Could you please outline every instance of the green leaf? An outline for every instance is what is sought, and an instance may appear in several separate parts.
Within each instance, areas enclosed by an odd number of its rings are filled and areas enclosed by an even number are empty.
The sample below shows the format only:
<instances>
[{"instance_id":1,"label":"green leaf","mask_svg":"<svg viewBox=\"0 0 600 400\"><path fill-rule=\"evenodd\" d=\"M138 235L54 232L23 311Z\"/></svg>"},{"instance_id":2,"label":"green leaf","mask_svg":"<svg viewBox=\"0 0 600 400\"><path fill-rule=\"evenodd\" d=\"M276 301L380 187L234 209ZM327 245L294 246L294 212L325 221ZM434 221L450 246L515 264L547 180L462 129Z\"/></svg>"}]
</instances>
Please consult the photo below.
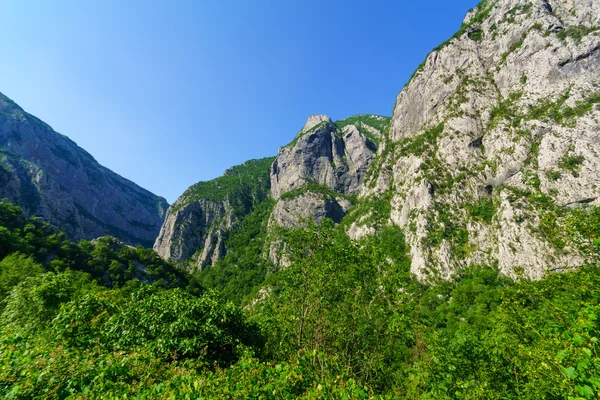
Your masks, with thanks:
<instances>
[{"instance_id":1,"label":"green leaf","mask_svg":"<svg viewBox=\"0 0 600 400\"><path fill-rule=\"evenodd\" d=\"M566 377L570 378L571 379L575 379L577 376L577 374L574 368L572 367L568 367L570 368L562 368L562 370Z\"/></svg>"},{"instance_id":2,"label":"green leaf","mask_svg":"<svg viewBox=\"0 0 600 400\"><path fill-rule=\"evenodd\" d=\"M573 337L572 342L577 346L578 346L582 345L585 340L582 336L577 334Z\"/></svg>"},{"instance_id":3,"label":"green leaf","mask_svg":"<svg viewBox=\"0 0 600 400\"><path fill-rule=\"evenodd\" d=\"M579 385L575 387L576 392L582 396L589 399L593 398L594 394L594 392L592 388L586 385L582 386L579 386Z\"/></svg>"}]
</instances>

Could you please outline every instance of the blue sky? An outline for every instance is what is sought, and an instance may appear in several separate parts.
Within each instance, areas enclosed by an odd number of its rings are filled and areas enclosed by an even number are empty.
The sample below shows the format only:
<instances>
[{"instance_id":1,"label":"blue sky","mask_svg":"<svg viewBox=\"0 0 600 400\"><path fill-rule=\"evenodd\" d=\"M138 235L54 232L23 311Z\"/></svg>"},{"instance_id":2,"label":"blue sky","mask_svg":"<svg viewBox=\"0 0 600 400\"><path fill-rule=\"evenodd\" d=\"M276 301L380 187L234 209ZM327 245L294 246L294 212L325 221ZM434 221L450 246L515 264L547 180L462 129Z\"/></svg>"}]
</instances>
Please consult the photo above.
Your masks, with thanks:
<instances>
[{"instance_id":1,"label":"blue sky","mask_svg":"<svg viewBox=\"0 0 600 400\"><path fill-rule=\"evenodd\" d=\"M225 169L249 159L276 155L278 148L291 141L309 115L324 112L335 120L359 113L390 115L397 94L431 49L457 31L466 12L478 3L474 0L389 1L287 0L154 1L124 0L4 0L0 5L0 91L90 152L101 164L172 202L191 184L219 176Z\"/></svg>"}]
</instances>

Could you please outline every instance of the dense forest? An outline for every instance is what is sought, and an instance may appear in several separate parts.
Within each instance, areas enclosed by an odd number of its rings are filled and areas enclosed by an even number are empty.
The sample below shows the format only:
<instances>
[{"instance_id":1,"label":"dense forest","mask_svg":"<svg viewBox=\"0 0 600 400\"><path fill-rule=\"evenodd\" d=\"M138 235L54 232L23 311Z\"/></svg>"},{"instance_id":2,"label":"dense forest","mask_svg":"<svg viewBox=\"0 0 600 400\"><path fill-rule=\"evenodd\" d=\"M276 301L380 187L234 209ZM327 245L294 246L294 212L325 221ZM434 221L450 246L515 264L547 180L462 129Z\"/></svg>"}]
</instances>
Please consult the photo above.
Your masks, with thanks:
<instances>
[{"instance_id":1,"label":"dense forest","mask_svg":"<svg viewBox=\"0 0 600 400\"><path fill-rule=\"evenodd\" d=\"M0 203L0 394L11 399L52 398L204 398L259 399L307 398L534 399L595 399L600 393L600 356L599 351L600 273L597 265L555 273L540 281L514 280L501 276L495 266L471 266L460 271L452 280L424 283L414 280L409 271L410 262L402 231L391 226L360 242L351 241L340 227L325 219L319 226L307 221L306 228L282 232L290 265L277 271L263 264L242 274L235 265L255 259L256 249L229 255L219 264L194 277L159 259L151 250L126 246L111 237L75 243L44 222L23 216L20 208L5 201ZM571 229L597 253L600 248L600 210L595 208L575 219ZM251 221L270 209L266 202L230 240L249 240L261 234L261 226Z\"/></svg>"}]
</instances>

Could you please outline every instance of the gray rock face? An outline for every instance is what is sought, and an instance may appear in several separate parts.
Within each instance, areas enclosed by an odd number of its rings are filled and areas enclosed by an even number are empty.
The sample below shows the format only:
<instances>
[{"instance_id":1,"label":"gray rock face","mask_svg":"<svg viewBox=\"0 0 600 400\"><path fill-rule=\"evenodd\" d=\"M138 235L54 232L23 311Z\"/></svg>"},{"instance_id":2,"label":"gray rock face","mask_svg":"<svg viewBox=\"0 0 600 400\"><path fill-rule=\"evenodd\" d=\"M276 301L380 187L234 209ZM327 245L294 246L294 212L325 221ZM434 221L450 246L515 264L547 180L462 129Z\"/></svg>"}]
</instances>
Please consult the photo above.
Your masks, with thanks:
<instances>
[{"instance_id":1,"label":"gray rock face","mask_svg":"<svg viewBox=\"0 0 600 400\"><path fill-rule=\"evenodd\" d=\"M423 65L397 97L389 140L382 142L374 167L376 171L362 186L360 197L365 201L392 190L392 212L388 222L403 227L411 248L412 272L423 280L434 272L446 276L464 265L497 263L505 275L538 278L549 268L558 269L581 265L585 256L570 246L558 248L551 243L540 224L553 210L535 201L543 196L552 200L555 207L600 205L600 109L600 0L500 0L484 2L466 16L461 33L430 54ZM488 204L493 217L483 221L472 210L474 204ZM353 237L369 234L371 228L358 223L349 230ZM464 233L462 239L441 234L449 224Z\"/></svg>"},{"instance_id":2,"label":"gray rock face","mask_svg":"<svg viewBox=\"0 0 600 400\"><path fill-rule=\"evenodd\" d=\"M232 225L231 212L228 202L215 202L208 200L202 199L180 208L177 202L170 208L162 228L154 246L155 251L163 258L167 260L178 261L188 260L195 255L193 262L198 269L212 262L213 256L222 253L223 246L220 231L224 229L230 229ZM229 211L229 218L225 217Z\"/></svg>"},{"instance_id":3,"label":"gray rock face","mask_svg":"<svg viewBox=\"0 0 600 400\"><path fill-rule=\"evenodd\" d=\"M0 94L0 187L0 197L5 197L22 207L27 215L37 215L66 230L71 239L90 239L111 234L129 244L151 244L158 233L168 206L166 201L103 167L89 154L66 137L53 131L51 127L27 113L4 95Z\"/></svg>"},{"instance_id":4,"label":"gray rock face","mask_svg":"<svg viewBox=\"0 0 600 400\"><path fill-rule=\"evenodd\" d=\"M298 140L287 147L281 148L278 155L271 168L271 185L272 195L276 200L283 194L292 190L301 188L311 183L315 183L326 186L339 193L352 195L358 193L360 186L369 165L373 159L376 151L376 146L354 126L346 126L342 132L325 116L312 116L307 122Z\"/></svg>"},{"instance_id":5,"label":"gray rock face","mask_svg":"<svg viewBox=\"0 0 600 400\"><path fill-rule=\"evenodd\" d=\"M331 218L334 222L339 223L346 214L351 206L351 202L343 198L339 197L335 198L318 193L308 191L296 197L290 198L283 198L278 201L272 213L272 222L278 226L284 228L293 228L299 226L299 220L304 220L310 218L318 223L324 218Z\"/></svg>"},{"instance_id":6,"label":"gray rock face","mask_svg":"<svg viewBox=\"0 0 600 400\"><path fill-rule=\"evenodd\" d=\"M329 116L322 114L318 115L313 115L308 118L302 130L302 132L306 132L310 130L316 126L324 122L328 122L330 123L332 122Z\"/></svg>"},{"instance_id":7,"label":"gray rock face","mask_svg":"<svg viewBox=\"0 0 600 400\"><path fill-rule=\"evenodd\" d=\"M169 209L159 235L154 245L154 249L163 259L179 262L186 262L189 270L197 270L214 264L226 255L227 251L225 243L226 237L255 206L268 198L270 181L269 170L274 158L267 158L258 160L251 160L227 170L224 175L211 181L198 183L189 188Z\"/></svg>"}]
</instances>

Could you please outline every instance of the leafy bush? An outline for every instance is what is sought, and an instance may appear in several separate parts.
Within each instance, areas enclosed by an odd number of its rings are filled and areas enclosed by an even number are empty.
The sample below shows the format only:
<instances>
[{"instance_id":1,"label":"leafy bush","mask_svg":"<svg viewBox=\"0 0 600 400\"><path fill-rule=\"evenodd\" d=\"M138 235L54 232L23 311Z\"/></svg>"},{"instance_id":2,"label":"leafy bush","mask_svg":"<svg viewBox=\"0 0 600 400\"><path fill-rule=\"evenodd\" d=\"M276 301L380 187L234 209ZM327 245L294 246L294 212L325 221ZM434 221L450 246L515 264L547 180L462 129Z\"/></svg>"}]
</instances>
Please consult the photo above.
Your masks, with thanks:
<instances>
[{"instance_id":1,"label":"leafy bush","mask_svg":"<svg viewBox=\"0 0 600 400\"><path fill-rule=\"evenodd\" d=\"M26 258L30 258L31 262L27 261L23 258L7 260L7 266L16 262L23 264L24 271L29 271L32 262L38 263L45 271L65 271L69 269L86 272L103 284L110 287L121 287L126 285L128 281L134 280L160 284L166 287L181 287L187 284L187 275L162 259L152 250L139 247L133 248L112 237L104 237L91 241L73 242L67 239L65 234L42 220L37 218L25 217L20 207L14 205L5 199L0 204L0 260L13 253L20 253Z\"/></svg>"},{"instance_id":2,"label":"leafy bush","mask_svg":"<svg viewBox=\"0 0 600 400\"><path fill-rule=\"evenodd\" d=\"M474 204L467 204L466 207L470 215L475 219L483 221L489 224L491 223L496 212L496 208L492 200L493 199L481 198Z\"/></svg>"}]
</instances>

